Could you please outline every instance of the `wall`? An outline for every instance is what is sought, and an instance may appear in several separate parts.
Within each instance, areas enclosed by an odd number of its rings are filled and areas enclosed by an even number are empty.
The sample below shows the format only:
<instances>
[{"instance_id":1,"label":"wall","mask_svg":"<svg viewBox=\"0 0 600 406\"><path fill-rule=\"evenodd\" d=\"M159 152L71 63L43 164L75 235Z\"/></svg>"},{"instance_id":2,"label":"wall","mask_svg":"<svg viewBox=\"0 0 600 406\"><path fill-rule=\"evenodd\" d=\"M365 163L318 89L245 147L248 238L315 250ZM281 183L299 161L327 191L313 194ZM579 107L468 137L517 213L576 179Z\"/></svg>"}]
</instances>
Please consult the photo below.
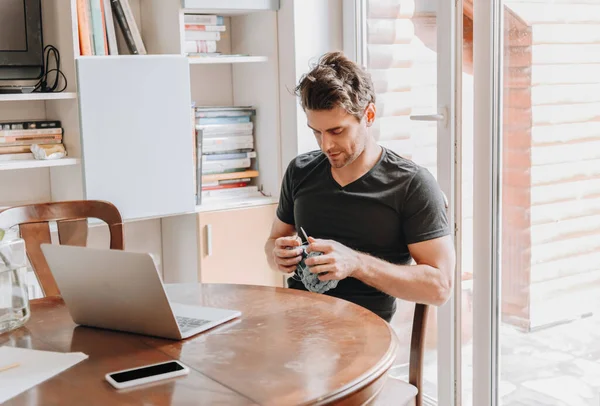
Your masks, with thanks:
<instances>
[{"instance_id":1,"label":"wall","mask_svg":"<svg viewBox=\"0 0 600 406\"><path fill-rule=\"evenodd\" d=\"M314 135L306 125L306 117L292 91L295 87L303 74L310 70L310 65L326 52L343 49L342 30L342 0L281 0L281 7L278 17L280 68L280 91L282 126L281 124L282 146L282 165L284 170L295 156L318 148Z\"/></svg>"}]
</instances>

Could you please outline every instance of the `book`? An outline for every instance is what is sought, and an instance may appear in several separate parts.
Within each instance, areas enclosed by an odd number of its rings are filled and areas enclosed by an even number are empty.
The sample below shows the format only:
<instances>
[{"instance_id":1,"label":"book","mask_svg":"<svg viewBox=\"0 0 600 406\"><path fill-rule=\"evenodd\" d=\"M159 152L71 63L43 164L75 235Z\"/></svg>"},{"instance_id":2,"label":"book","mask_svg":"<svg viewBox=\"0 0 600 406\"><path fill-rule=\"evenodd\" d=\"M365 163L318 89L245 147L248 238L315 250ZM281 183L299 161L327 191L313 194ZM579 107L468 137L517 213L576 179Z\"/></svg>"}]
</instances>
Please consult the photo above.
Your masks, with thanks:
<instances>
[{"instance_id":1,"label":"book","mask_svg":"<svg viewBox=\"0 0 600 406\"><path fill-rule=\"evenodd\" d=\"M231 188L211 190L202 190L202 198L210 198L227 199L247 197L259 197L263 195L259 191L257 186L249 186L244 186L235 188Z\"/></svg>"},{"instance_id":2,"label":"book","mask_svg":"<svg viewBox=\"0 0 600 406\"><path fill-rule=\"evenodd\" d=\"M244 158L240 159L217 160L213 161L202 161L202 173L203 174L235 172L249 168L250 168L251 164L250 158Z\"/></svg>"},{"instance_id":3,"label":"book","mask_svg":"<svg viewBox=\"0 0 600 406\"><path fill-rule=\"evenodd\" d=\"M37 129L15 130L0 130L0 137L7 137L17 139L21 138L36 137L47 137L62 136L63 132L61 127L57 129Z\"/></svg>"},{"instance_id":4,"label":"book","mask_svg":"<svg viewBox=\"0 0 600 406\"><path fill-rule=\"evenodd\" d=\"M187 31L186 29L185 36L186 41L196 41L200 40L207 41L219 41L221 38L220 32L212 31Z\"/></svg>"},{"instance_id":5,"label":"book","mask_svg":"<svg viewBox=\"0 0 600 406\"><path fill-rule=\"evenodd\" d=\"M187 23L184 25L185 31L210 31L225 32L227 28L223 25L209 25L193 23Z\"/></svg>"},{"instance_id":6,"label":"book","mask_svg":"<svg viewBox=\"0 0 600 406\"><path fill-rule=\"evenodd\" d=\"M202 14L184 14L184 24L194 24L213 25L217 25L224 26L224 19L222 16Z\"/></svg>"},{"instance_id":7,"label":"book","mask_svg":"<svg viewBox=\"0 0 600 406\"><path fill-rule=\"evenodd\" d=\"M129 51L133 54L138 54L143 55L147 53L138 28L136 23L128 0L110 0L111 2L112 10L119 25Z\"/></svg>"},{"instance_id":8,"label":"book","mask_svg":"<svg viewBox=\"0 0 600 406\"><path fill-rule=\"evenodd\" d=\"M118 49L116 33L114 24L114 20L112 8L109 0L103 0L103 5L105 17L106 30L106 34L108 45L109 55L119 55Z\"/></svg>"},{"instance_id":9,"label":"book","mask_svg":"<svg viewBox=\"0 0 600 406\"><path fill-rule=\"evenodd\" d=\"M217 52L217 46L216 41L200 40L186 40L184 43L184 53L212 53Z\"/></svg>"},{"instance_id":10,"label":"book","mask_svg":"<svg viewBox=\"0 0 600 406\"><path fill-rule=\"evenodd\" d=\"M29 120L27 121L0 121L0 130L17 130L38 129L57 128L61 128L61 122L58 120Z\"/></svg>"},{"instance_id":11,"label":"book","mask_svg":"<svg viewBox=\"0 0 600 406\"><path fill-rule=\"evenodd\" d=\"M106 51L105 46L104 22L102 10L102 0L87 0L90 2L92 29L92 42L94 53L94 55L107 55Z\"/></svg>"},{"instance_id":12,"label":"book","mask_svg":"<svg viewBox=\"0 0 600 406\"><path fill-rule=\"evenodd\" d=\"M249 152L226 153L212 154L206 154L202 156L202 161L213 161L224 160L235 159L252 158L256 158L256 151L251 151Z\"/></svg>"},{"instance_id":13,"label":"book","mask_svg":"<svg viewBox=\"0 0 600 406\"><path fill-rule=\"evenodd\" d=\"M251 122L250 121L250 115L243 115L241 116L219 117L201 117L196 119L196 123L199 125L230 124L247 123Z\"/></svg>"},{"instance_id":14,"label":"book","mask_svg":"<svg viewBox=\"0 0 600 406\"><path fill-rule=\"evenodd\" d=\"M202 175L202 183L208 183L218 181L234 179L245 178L253 178L258 177L259 173L255 170L246 170L244 171L236 172L220 174Z\"/></svg>"},{"instance_id":15,"label":"book","mask_svg":"<svg viewBox=\"0 0 600 406\"><path fill-rule=\"evenodd\" d=\"M88 0L76 0L77 15L78 31L79 41L80 55L86 56L93 55L92 38L90 8Z\"/></svg>"},{"instance_id":16,"label":"book","mask_svg":"<svg viewBox=\"0 0 600 406\"><path fill-rule=\"evenodd\" d=\"M196 129L203 131L205 137L208 135L234 134L239 133L243 134L246 133L252 133L253 127L253 123L249 121L244 123L222 124L214 124L210 125L196 124Z\"/></svg>"}]
</instances>

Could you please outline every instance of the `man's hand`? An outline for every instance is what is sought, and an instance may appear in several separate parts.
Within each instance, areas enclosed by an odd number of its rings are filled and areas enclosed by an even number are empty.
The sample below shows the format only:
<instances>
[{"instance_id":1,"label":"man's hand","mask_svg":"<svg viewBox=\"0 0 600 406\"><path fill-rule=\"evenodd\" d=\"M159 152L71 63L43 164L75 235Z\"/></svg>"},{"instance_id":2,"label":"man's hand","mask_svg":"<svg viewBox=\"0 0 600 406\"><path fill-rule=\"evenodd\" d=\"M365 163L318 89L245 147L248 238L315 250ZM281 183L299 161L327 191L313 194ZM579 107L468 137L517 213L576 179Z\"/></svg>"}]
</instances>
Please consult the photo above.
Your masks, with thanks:
<instances>
[{"instance_id":1,"label":"man's hand","mask_svg":"<svg viewBox=\"0 0 600 406\"><path fill-rule=\"evenodd\" d=\"M297 264L302 260L302 250L300 247L301 244L298 237L280 237L275 240L275 246L273 250L273 259L279 271L286 273L291 273L295 271Z\"/></svg>"},{"instance_id":2,"label":"man's hand","mask_svg":"<svg viewBox=\"0 0 600 406\"><path fill-rule=\"evenodd\" d=\"M307 253L314 252L321 252L324 254L305 259L305 264L310 267L310 271L317 274L325 272L327 273L319 276L320 281L337 280L341 280L350 276L363 265L359 253L336 241L316 239L309 237L309 245L307 249Z\"/></svg>"}]
</instances>

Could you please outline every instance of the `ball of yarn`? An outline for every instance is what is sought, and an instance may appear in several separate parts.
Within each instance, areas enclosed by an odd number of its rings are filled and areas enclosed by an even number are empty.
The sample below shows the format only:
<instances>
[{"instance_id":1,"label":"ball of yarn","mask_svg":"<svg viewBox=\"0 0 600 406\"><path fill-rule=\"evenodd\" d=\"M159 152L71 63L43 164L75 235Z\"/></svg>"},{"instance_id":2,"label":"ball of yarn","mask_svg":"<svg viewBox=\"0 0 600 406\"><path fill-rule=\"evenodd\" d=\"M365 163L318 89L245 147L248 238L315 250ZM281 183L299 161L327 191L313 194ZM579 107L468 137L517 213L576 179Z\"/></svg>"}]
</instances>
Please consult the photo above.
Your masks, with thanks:
<instances>
[{"instance_id":1,"label":"ball of yarn","mask_svg":"<svg viewBox=\"0 0 600 406\"><path fill-rule=\"evenodd\" d=\"M307 245L302 245L302 259L297 266L297 272L304 285L309 291L317 293L323 293L338 286L338 280L323 281L319 280L318 274L310 272L310 267L305 264L305 259L321 255L324 253L320 252L314 252L306 253Z\"/></svg>"}]
</instances>

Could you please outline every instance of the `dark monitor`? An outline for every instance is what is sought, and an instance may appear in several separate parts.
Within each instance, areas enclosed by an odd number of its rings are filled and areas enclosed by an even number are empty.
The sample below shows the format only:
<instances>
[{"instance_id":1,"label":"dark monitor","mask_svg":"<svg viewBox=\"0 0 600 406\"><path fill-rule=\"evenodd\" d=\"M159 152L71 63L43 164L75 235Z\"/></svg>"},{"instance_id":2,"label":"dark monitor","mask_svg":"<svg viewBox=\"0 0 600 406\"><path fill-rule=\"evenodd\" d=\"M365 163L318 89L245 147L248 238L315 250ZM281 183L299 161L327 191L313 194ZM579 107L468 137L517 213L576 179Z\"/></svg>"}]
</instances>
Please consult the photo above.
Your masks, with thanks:
<instances>
[{"instance_id":1,"label":"dark monitor","mask_svg":"<svg viewBox=\"0 0 600 406\"><path fill-rule=\"evenodd\" d=\"M38 79L43 75L43 50L41 0L0 0L0 80L19 80Z\"/></svg>"}]
</instances>

